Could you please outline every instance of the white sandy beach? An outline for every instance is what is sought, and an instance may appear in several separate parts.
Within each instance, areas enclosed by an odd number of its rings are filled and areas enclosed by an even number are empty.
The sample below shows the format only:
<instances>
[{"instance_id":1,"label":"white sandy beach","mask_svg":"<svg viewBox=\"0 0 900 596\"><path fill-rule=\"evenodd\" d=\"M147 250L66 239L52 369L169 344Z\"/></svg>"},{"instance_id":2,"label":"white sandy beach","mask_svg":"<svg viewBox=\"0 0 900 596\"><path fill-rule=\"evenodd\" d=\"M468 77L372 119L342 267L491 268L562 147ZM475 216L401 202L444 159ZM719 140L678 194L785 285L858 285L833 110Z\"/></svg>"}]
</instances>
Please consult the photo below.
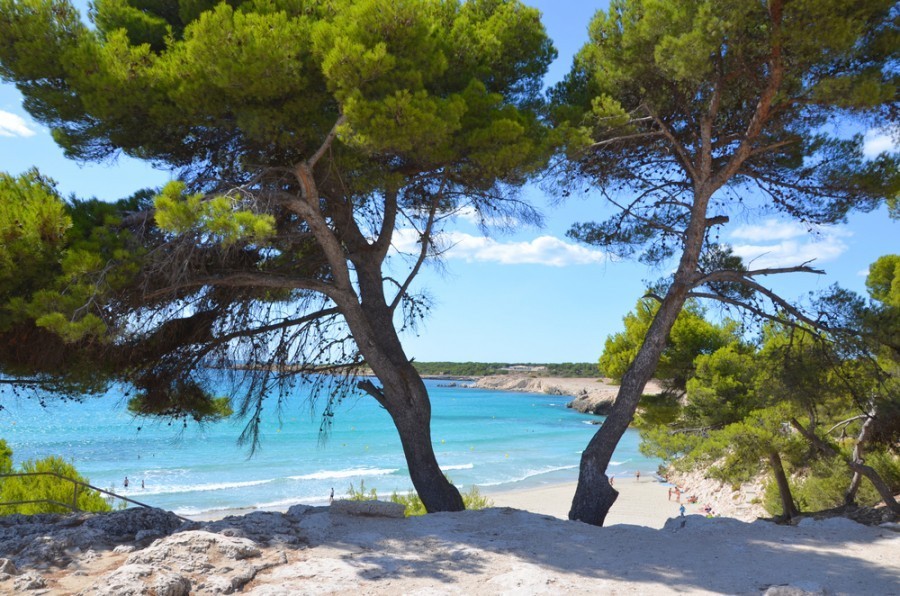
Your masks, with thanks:
<instances>
[{"instance_id":1,"label":"white sandy beach","mask_svg":"<svg viewBox=\"0 0 900 596\"><path fill-rule=\"evenodd\" d=\"M654 528L662 528L668 518L679 515L679 503L668 498L668 486L651 479L644 479L637 481L632 477L618 479L615 483L615 488L621 494L608 515L605 525L624 524L643 526ZM511 491L484 494L492 500L496 507L509 507L562 519L568 519L568 513L576 486L575 482L565 484ZM700 505L686 504L686 513L700 513Z\"/></svg>"}]
</instances>

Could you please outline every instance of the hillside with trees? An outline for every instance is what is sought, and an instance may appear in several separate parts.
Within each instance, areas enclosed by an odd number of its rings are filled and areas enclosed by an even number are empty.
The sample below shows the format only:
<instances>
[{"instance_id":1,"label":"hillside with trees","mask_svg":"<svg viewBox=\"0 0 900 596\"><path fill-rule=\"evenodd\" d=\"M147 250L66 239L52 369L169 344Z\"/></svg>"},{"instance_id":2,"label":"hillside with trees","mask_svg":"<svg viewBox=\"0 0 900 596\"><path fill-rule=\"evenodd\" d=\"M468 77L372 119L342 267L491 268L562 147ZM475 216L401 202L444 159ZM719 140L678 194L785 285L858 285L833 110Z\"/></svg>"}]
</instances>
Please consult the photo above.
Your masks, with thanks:
<instances>
[{"instance_id":1,"label":"hillside with trees","mask_svg":"<svg viewBox=\"0 0 900 596\"><path fill-rule=\"evenodd\" d=\"M708 476L730 483L739 483L763 474L770 479L764 504L772 514L789 520L803 511L816 511L857 504L867 506L882 502L899 514L900 507L894 497L900 490L900 385L897 378L900 355L896 344L886 343L876 321L897 320L897 307L884 300L890 295L880 290L897 280L893 272L882 280L895 256L884 257L870 269L871 302L837 290L820 303L854 334L826 338L809 328L776 323L767 324L759 337L753 340L738 338L713 352L696 355L683 398L663 402L644 398L636 422L642 433L642 451L682 470L704 470Z\"/></svg>"},{"instance_id":2,"label":"hillside with trees","mask_svg":"<svg viewBox=\"0 0 900 596\"><path fill-rule=\"evenodd\" d=\"M510 368L514 366L523 366L531 369L526 374L533 376L568 377L598 377L602 376L596 363L492 363L470 362L424 362L414 361L413 365L420 374L427 376L448 376L471 377L494 375L510 373Z\"/></svg>"}]
</instances>

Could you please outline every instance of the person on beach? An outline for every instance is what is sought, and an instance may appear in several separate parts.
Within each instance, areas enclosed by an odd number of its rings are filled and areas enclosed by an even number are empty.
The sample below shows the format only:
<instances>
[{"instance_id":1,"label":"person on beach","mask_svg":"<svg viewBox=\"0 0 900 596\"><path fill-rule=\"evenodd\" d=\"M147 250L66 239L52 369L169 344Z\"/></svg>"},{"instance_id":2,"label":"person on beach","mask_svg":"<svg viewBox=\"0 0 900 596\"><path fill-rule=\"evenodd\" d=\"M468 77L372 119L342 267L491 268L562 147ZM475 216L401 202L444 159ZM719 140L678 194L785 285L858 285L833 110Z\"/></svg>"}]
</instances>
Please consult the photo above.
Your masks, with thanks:
<instances>
[{"instance_id":1,"label":"person on beach","mask_svg":"<svg viewBox=\"0 0 900 596\"><path fill-rule=\"evenodd\" d=\"M636 482L639 482L640 480L640 472L638 469L635 473Z\"/></svg>"},{"instance_id":2,"label":"person on beach","mask_svg":"<svg viewBox=\"0 0 900 596\"><path fill-rule=\"evenodd\" d=\"M673 488L672 490L671 486L668 490L668 500L671 501L672 497Z\"/></svg>"},{"instance_id":3,"label":"person on beach","mask_svg":"<svg viewBox=\"0 0 900 596\"><path fill-rule=\"evenodd\" d=\"M334 498L334 489L332 486L330 493L329 500L329 504L333 504Z\"/></svg>"},{"instance_id":4,"label":"person on beach","mask_svg":"<svg viewBox=\"0 0 900 596\"><path fill-rule=\"evenodd\" d=\"M614 480L615 476L613 475L611 476L610 477L609 482L610 486L613 486L614 484Z\"/></svg>"},{"instance_id":5,"label":"person on beach","mask_svg":"<svg viewBox=\"0 0 900 596\"><path fill-rule=\"evenodd\" d=\"M141 481L141 488L144 489L145 489L145 482L143 478Z\"/></svg>"},{"instance_id":6,"label":"person on beach","mask_svg":"<svg viewBox=\"0 0 900 596\"><path fill-rule=\"evenodd\" d=\"M129 485L129 480L127 476L125 476L123 484L124 488L126 488L127 489Z\"/></svg>"},{"instance_id":7,"label":"person on beach","mask_svg":"<svg viewBox=\"0 0 900 596\"><path fill-rule=\"evenodd\" d=\"M684 517L686 509L684 504L681 504L679 509L680 515L680 517Z\"/></svg>"},{"instance_id":8,"label":"person on beach","mask_svg":"<svg viewBox=\"0 0 900 596\"><path fill-rule=\"evenodd\" d=\"M681 501L681 492L680 488L676 486L674 490L676 498L676 501L680 503Z\"/></svg>"}]
</instances>

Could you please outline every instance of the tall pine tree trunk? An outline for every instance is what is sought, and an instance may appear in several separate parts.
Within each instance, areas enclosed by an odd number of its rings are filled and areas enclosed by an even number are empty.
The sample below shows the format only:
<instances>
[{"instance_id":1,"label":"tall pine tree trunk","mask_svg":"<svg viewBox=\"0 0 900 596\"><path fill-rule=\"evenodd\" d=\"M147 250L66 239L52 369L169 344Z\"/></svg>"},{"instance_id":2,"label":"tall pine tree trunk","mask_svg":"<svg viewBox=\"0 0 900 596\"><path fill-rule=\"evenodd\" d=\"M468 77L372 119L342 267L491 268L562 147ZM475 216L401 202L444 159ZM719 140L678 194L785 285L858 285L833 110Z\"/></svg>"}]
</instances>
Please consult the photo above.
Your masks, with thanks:
<instances>
[{"instance_id":1,"label":"tall pine tree trunk","mask_svg":"<svg viewBox=\"0 0 900 596\"><path fill-rule=\"evenodd\" d=\"M606 516L618 497L618 492L610 485L606 471L615 449L633 419L643 390L655 371L667 341L668 335L685 302L686 291L673 284L655 317L635 359L622 378L619 391L609 414L582 454L577 487L569 514L569 519L602 526Z\"/></svg>"},{"instance_id":2,"label":"tall pine tree trunk","mask_svg":"<svg viewBox=\"0 0 900 596\"><path fill-rule=\"evenodd\" d=\"M434 451L431 436L431 408L427 390L419 374L408 360L397 364L385 363L386 357L370 359L369 364L383 385L381 389L366 381L361 385L388 411L398 432L412 483L428 512L449 511L460 511L464 509L462 497L454 485L448 481L440 469Z\"/></svg>"},{"instance_id":3,"label":"tall pine tree trunk","mask_svg":"<svg viewBox=\"0 0 900 596\"><path fill-rule=\"evenodd\" d=\"M568 518L595 525L602 525L618 494L609 484L606 471L615 449L633 419L646 383L652 378L668 340L668 336L696 281L699 258L703 245L707 226L706 211L712 192L711 188L698 182L693 199L690 221L685 234L684 247L673 281L661 303L635 359L622 378L619 391L608 416L582 454L578 483Z\"/></svg>"},{"instance_id":4,"label":"tall pine tree trunk","mask_svg":"<svg viewBox=\"0 0 900 596\"><path fill-rule=\"evenodd\" d=\"M437 462L431 439L431 406L427 390L421 377L403 350L394 322L394 312L388 305L384 295L379 262L368 262L358 256L357 269L361 300L344 309L347 322L368 365L383 386L377 387L369 381L363 381L359 386L371 395L388 411L397 429L413 485L428 512L449 511L460 511L464 509L463 499L456 487L445 478Z\"/></svg>"},{"instance_id":5,"label":"tall pine tree trunk","mask_svg":"<svg viewBox=\"0 0 900 596\"><path fill-rule=\"evenodd\" d=\"M768 454L769 462L775 476L782 504L783 515L788 522L798 515L799 511L796 507L793 500L789 485L780 456L777 452L773 451Z\"/></svg>"}]
</instances>

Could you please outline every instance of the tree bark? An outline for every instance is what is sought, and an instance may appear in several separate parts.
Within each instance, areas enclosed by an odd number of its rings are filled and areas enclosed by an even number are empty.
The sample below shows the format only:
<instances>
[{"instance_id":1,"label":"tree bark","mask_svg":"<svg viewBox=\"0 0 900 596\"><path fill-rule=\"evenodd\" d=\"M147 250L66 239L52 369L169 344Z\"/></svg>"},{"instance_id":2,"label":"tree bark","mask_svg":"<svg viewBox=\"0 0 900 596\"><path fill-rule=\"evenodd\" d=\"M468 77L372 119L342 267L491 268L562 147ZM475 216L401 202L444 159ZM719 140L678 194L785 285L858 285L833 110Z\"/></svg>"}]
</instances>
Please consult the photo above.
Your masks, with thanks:
<instances>
[{"instance_id":1,"label":"tree bark","mask_svg":"<svg viewBox=\"0 0 900 596\"><path fill-rule=\"evenodd\" d=\"M348 324L367 363L383 385L380 389L370 383L363 386L390 414L400 437L412 483L428 512L449 511L460 511L465 508L462 498L456 487L446 479L437 462L431 439L431 405L425 384L404 351L394 324L394 312L387 303L381 273L381 262L377 254L369 257L358 254L354 259L359 287L359 298L343 309Z\"/></svg>"},{"instance_id":2,"label":"tree bark","mask_svg":"<svg viewBox=\"0 0 900 596\"><path fill-rule=\"evenodd\" d=\"M844 497L844 506L856 505L856 496L861 483L862 476L858 471L854 471L849 485Z\"/></svg>"},{"instance_id":3,"label":"tree bark","mask_svg":"<svg viewBox=\"0 0 900 596\"><path fill-rule=\"evenodd\" d=\"M610 509L618 497L618 493L609 483L606 471L615 449L633 418L645 385L652 377L666 344L669 333L684 304L687 290L675 283L666 296L650 327L635 360L623 376L618 394L609 414L582 454L578 483L569 514L569 519L602 526Z\"/></svg>"},{"instance_id":4,"label":"tree bark","mask_svg":"<svg viewBox=\"0 0 900 596\"><path fill-rule=\"evenodd\" d=\"M448 480L439 467L433 448L430 429L430 404L424 384L416 373L414 378L410 378L410 385L406 392L407 396L415 405L403 408L398 412L393 412L391 407L388 408L398 431L412 482L425 507L428 512L449 511L460 511L465 509L461 495L455 486Z\"/></svg>"},{"instance_id":5,"label":"tree bark","mask_svg":"<svg viewBox=\"0 0 900 596\"><path fill-rule=\"evenodd\" d=\"M632 421L644 388L654 373L667 343L669 334L695 282L699 257L704 241L706 214L710 193L701 183L694 196L691 218L686 234L685 247L672 283L661 303L635 359L622 378L619 391L609 414L582 454L578 483L569 514L569 519L602 526L618 494L609 484L606 470L618 443Z\"/></svg>"},{"instance_id":6,"label":"tree bark","mask_svg":"<svg viewBox=\"0 0 900 596\"><path fill-rule=\"evenodd\" d=\"M776 451L771 451L768 456L769 462L774 474L777 483L782 504L783 516L789 521L799 515L799 511L794 503L788 482L780 456Z\"/></svg>"},{"instance_id":7,"label":"tree bark","mask_svg":"<svg viewBox=\"0 0 900 596\"><path fill-rule=\"evenodd\" d=\"M465 508L461 495L454 485L448 481L440 469L433 448L431 436L431 408L427 390L419 374L401 351L399 361L386 357L384 344L366 347L367 361L378 379L383 383L382 389L370 384L367 390L388 411L398 432L412 483L428 512L449 511L460 511Z\"/></svg>"}]
</instances>

